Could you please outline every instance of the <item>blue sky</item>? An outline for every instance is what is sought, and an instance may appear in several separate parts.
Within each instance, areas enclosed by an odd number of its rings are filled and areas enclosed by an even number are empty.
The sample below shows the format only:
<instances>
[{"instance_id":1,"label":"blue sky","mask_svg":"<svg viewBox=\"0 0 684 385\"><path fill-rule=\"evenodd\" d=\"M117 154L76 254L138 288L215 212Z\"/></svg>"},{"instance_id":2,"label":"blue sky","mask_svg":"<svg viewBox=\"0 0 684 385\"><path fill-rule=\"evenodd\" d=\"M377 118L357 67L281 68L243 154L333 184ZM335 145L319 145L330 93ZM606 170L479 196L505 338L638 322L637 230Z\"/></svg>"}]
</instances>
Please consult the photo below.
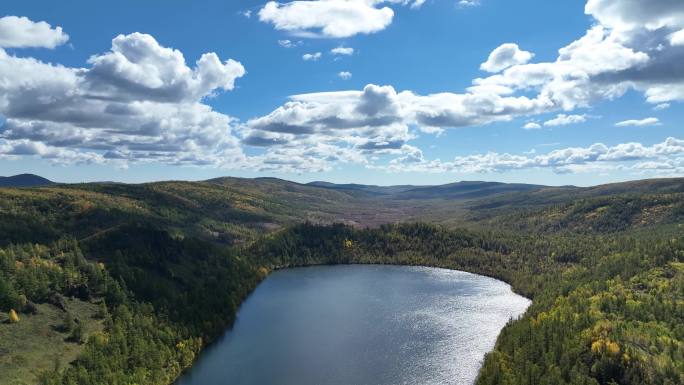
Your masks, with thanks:
<instances>
[{"instance_id":1,"label":"blue sky","mask_svg":"<svg viewBox=\"0 0 684 385\"><path fill-rule=\"evenodd\" d=\"M0 175L31 172L64 182L111 180L131 182L172 179L204 179L219 176L273 176L304 182L315 180L381 184L431 184L470 180L589 185L632 179L684 174L684 136L681 129L684 71L679 64L684 56L684 5L657 0L648 7L638 0L541 1L377 0L321 0L274 3L247 1L52 2L23 0L2 4L0 19Z\"/></svg>"}]
</instances>

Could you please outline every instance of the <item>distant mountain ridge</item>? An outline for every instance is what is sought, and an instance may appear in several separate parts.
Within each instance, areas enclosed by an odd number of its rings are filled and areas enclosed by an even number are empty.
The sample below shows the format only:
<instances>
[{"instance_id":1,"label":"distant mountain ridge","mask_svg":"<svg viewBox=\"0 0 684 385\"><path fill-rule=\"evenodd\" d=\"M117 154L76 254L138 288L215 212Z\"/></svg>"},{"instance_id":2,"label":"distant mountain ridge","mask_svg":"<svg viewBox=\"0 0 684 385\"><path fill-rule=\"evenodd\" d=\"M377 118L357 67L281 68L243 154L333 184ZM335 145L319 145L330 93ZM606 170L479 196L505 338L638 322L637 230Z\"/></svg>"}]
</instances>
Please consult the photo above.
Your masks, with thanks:
<instances>
[{"instance_id":1,"label":"distant mountain ridge","mask_svg":"<svg viewBox=\"0 0 684 385\"><path fill-rule=\"evenodd\" d=\"M363 200L375 198L391 202L412 200L417 201L472 201L475 209L530 206L564 202L572 198L584 198L620 194L659 193L673 193L684 192L684 178L658 178L597 185L588 187L564 186L548 186L536 184L475 181L463 181L439 185L397 185L383 186L352 183L340 184L323 181L300 183L278 178L268 177L249 178L221 177L204 181L204 183L217 184L230 189L238 189L244 193L259 191L270 195L293 194L288 200L296 196L305 200L320 195L321 189L340 195L326 197L334 201ZM17 175L0 178L0 187L39 187L59 184L36 174L25 173ZM92 182L85 185L128 185L120 182ZM148 185L155 183L144 183Z\"/></svg>"},{"instance_id":2,"label":"distant mountain ridge","mask_svg":"<svg viewBox=\"0 0 684 385\"><path fill-rule=\"evenodd\" d=\"M399 185L387 186L369 185L357 184L353 183L347 184L338 184L322 181L315 181L306 184L310 186L320 187L324 188L338 190L349 190L360 191L376 195L390 195L397 194L414 189L429 186L407 185Z\"/></svg>"},{"instance_id":3,"label":"distant mountain ridge","mask_svg":"<svg viewBox=\"0 0 684 385\"><path fill-rule=\"evenodd\" d=\"M342 191L359 191L375 195L381 195L400 200L421 199L467 199L480 198L507 193L536 191L548 187L543 185L516 183L486 182L480 181L463 181L449 184L428 186L412 185L382 186L355 184L338 184L317 181L306 184L307 185Z\"/></svg>"},{"instance_id":4,"label":"distant mountain ridge","mask_svg":"<svg viewBox=\"0 0 684 385\"><path fill-rule=\"evenodd\" d=\"M34 187L52 185L57 184L50 180L37 175L31 174L20 174L12 176L4 177L0 177L0 187Z\"/></svg>"}]
</instances>

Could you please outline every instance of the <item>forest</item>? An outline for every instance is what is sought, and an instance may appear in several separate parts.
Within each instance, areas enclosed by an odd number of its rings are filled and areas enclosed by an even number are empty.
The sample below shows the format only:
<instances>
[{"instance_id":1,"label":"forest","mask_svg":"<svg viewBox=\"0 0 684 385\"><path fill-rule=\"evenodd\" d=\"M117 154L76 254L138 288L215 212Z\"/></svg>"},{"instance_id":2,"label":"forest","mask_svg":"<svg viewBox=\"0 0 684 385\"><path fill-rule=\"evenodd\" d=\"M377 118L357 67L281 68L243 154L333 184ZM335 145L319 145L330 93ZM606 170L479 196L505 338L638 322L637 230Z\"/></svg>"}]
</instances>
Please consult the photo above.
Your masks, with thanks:
<instances>
[{"instance_id":1,"label":"forest","mask_svg":"<svg viewBox=\"0 0 684 385\"><path fill-rule=\"evenodd\" d=\"M633 187L595 192L545 192L530 198L529 191L466 201L433 200L404 202L418 207L407 221L377 226L339 222L336 213L346 205L353 208L380 206L376 198L269 180L245 185L231 181L135 185L78 185L25 189L0 189L0 360L1 384L170 384L193 363L198 353L231 325L241 302L272 270L296 266L357 263L419 265L457 269L494 277L510 283L515 291L534 300L526 314L504 327L494 350L486 356L477 384L684 384L684 195L681 179L662 191L636 192ZM395 215L396 201L375 208L382 222L394 222L382 215ZM69 354L35 348L49 340Z\"/></svg>"}]
</instances>

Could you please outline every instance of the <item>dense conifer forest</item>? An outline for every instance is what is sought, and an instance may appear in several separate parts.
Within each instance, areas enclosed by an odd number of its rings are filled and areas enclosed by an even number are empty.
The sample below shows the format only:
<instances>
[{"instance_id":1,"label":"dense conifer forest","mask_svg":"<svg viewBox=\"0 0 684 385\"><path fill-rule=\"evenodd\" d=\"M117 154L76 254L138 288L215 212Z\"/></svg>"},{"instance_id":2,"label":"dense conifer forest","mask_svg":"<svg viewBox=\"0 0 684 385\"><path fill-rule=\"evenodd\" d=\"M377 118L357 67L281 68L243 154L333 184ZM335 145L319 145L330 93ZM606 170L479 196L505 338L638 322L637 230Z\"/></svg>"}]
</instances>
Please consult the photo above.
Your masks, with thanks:
<instances>
[{"instance_id":1,"label":"dense conifer forest","mask_svg":"<svg viewBox=\"0 0 684 385\"><path fill-rule=\"evenodd\" d=\"M533 304L519 320L513 320L504 328L493 351L486 356L477 384L684 384L684 181L674 180L579 190L552 189L503 193L479 199L458 200L379 197L356 190L345 191L273 180L221 180L195 183L174 182L140 185L102 184L60 186L26 189L0 189L0 360L1 384L169 384L193 363L199 352L231 325L241 302L273 269L316 264L372 263L433 266L463 270L495 277L510 283L515 291L532 299ZM367 216L342 216L340 212L363 210Z\"/></svg>"}]
</instances>

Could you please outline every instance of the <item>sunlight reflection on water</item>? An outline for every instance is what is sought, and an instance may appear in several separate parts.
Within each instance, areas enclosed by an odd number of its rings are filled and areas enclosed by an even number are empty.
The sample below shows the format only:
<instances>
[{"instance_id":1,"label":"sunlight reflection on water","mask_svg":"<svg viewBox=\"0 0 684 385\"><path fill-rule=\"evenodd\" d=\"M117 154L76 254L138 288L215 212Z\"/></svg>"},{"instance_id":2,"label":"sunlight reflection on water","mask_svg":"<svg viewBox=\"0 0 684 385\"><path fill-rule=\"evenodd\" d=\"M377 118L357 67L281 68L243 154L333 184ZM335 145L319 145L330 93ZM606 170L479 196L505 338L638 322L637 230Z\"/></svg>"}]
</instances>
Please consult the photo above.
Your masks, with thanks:
<instances>
[{"instance_id":1,"label":"sunlight reflection on water","mask_svg":"<svg viewBox=\"0 0 684 385\"><path fill-rule=\"evenodd\" d=\"M276 272L263 282L242 306L233 330L204 352L192 370L179 381L179 385L233 384L242 385L334 385L447 384L470 385L475 379L485 353L493 348L498 333L510 318L521 315L529 304L528 300L513 293L507 284L493 279L463 272L431 268L367 265L350 266L326 266L283 270Z\"/></svg>"}]
</instances>

